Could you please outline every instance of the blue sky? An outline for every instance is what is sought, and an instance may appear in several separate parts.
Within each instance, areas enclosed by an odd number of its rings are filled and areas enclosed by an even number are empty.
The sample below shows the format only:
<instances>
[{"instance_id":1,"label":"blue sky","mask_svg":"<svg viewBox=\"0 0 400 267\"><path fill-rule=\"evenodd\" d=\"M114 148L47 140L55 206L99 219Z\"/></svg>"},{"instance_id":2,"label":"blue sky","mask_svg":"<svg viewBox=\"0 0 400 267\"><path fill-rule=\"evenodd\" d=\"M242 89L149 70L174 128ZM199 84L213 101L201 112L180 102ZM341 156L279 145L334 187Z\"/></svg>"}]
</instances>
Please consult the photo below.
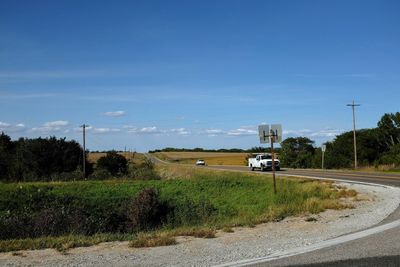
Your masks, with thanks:
<instances>
[{"instance_id":1,"label":"blue sky","mask_svg":"<svg viewBox=\"0 0 400 267\"><path fill-rule=\"evenodd\" d=\"M87 138L88 148L92 150L115 149L134 149L138 151L166 147L247 148L259 145L255 128L262 123L282 123L285 136L308 136L319 144L352 127L351 110L346 105L354 99L363 106L357 108L357 127L362 128L374 127L383 113L399 111L400 87L400 3L396 1L119 1L13 1L3 0L0 5L0 129L15 138L22 137L55 136L81 140L80 124L90 124Z\"/></svg>"}]
</instances>

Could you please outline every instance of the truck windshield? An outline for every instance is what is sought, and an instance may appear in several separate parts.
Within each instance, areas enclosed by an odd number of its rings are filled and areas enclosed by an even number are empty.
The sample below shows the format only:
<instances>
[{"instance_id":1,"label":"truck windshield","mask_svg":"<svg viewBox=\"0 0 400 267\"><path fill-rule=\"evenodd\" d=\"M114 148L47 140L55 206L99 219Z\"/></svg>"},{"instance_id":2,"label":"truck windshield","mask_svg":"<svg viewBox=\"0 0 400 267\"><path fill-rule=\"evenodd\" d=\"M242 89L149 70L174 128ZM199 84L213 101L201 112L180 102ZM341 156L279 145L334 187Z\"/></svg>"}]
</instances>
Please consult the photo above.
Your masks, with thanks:
<instances>
[{"instance_id":1,"label":"truck windshield","mask_svg":"<svg viewBox=\"0 0 400 267\"><path fill-rule=\"evenodd\" d=\"M262 156L261 157L262 160L268 159L272 159L272 156L266 155Z\"/></svg>"}]
</instances>

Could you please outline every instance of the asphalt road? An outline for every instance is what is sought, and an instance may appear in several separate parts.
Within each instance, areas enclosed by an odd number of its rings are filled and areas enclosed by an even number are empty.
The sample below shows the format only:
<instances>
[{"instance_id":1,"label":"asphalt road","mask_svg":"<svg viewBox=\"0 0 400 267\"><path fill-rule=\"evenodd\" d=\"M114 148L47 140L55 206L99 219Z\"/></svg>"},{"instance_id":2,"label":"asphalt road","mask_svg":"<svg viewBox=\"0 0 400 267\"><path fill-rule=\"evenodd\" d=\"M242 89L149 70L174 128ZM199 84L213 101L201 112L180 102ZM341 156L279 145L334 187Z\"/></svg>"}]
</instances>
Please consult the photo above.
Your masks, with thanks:
<instances>
[{"instance_id":1,"label":"asphalt road","mask_svg":"<svg viewBox=\"0 0 400 267\"><path fill-rule=\"evenodd\" d=\"M400 266L400 227L396 227L382 232L341 244L307 253L272 261L258 263L247 266L347 266ZM277 176L291 175L317 177L331 179L348 180L400 187L400 174L394 174L375 172L338 171L316 170L299 170L288 169L277 172ZM208 166L205 168L246 172L250 172L248 168L244 166ZM394 213L380 223L380 225L400 220L400 207ZM153 158L153 160L159 163L165 163L157 159ZM271 175L271 172L264 172L261 174Z\"/></svg>"},{"instance_id":2,"label":"asphalt road","mask_svg":"<svg viewBox=\"0 0 400 267\"><path fill-rule=\"evenodd\" d=\"M331 247L278 260L255 264L248 266L400 266L400 226L386 231L363 238ZM317 177L334 179L347 180L380 184L400 187L400 174L393 174L369 172L339 171L309 170L285 170L278 172L278 176L285 175L313 176ZM400 219L400 207L393 214L379 224L383 224L398 220ZM227 166L209 166L211 168L242 171L248 171L246 167L237 166L233 167ZM265 172L265 174L270 174L270 172Z\"/></svg>"}]
</instances>

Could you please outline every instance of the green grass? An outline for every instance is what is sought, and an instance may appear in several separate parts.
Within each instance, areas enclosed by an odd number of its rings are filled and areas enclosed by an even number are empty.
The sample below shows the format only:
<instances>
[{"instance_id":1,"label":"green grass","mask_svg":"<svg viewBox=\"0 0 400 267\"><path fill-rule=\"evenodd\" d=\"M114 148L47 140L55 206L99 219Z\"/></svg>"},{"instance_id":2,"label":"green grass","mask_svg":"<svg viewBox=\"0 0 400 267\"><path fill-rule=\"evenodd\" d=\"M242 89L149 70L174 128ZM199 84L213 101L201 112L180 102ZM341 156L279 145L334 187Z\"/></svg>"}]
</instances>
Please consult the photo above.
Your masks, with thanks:
<instances>
[{"instance_id":1,"label":"green grass","mask_svg":"<svg viewBox=\"0 0 400 267\"><path fill-rule=\"evenodd\" d=\"M273 194L272 180L269 176L231 172L203 170L194 170L190 169L173 169L175 177L179 178L183 172L185 179L151 180L115 180L38 183L14 183L0 184L0 217L32 209L42 200L35 193L41 192L45 195L46 199L71 198L90 207L102 207L106 210L118 208L125 201L133 198L144 188L155 188L159 193L160 199L167 203L176 203L180 208L173 223L166 223L154 231L164 233L169 237L185 235L208 238L214 237L216 229L229 229L236 226L252 226L265 222L278 221L288 216L303 214L314 214L329 209L341 209L351 207L341 203L340 198L354 196L354 192L347 193L333 188L332 183L292 178L277 178L278 195ZM56 237L40 237L31 239L5 240L0 240L0 252L28 249L54 248L62 250L78 246L87 246L109 241L124 240L137 241L136 246L146 239L150 239L149 244L171 244L173 239L152 240L152 236L138 240L138 236L131 233L120 234L112 233L100 233L86 236L82 235L75 235ZM96 208L94 212L99 214L103 211ZM210 215L203 218L202 214Z\"/></svg>"}]
</instances>

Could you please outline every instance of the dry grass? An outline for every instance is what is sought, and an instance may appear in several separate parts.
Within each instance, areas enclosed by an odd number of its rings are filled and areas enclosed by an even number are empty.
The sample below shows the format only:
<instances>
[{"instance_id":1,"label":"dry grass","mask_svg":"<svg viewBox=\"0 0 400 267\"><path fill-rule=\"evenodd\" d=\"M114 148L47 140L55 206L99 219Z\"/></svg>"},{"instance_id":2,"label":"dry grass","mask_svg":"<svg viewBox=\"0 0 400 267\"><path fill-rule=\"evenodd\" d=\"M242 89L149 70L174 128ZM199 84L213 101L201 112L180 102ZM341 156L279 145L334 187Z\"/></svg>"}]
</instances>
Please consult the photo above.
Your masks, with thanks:
<instances>
[{"instance_id":1,"label":"dry grass","mask_svg":"<svg viewBox=\"0 0 400 267\"><path fill-rule=\"evenodd\" d=\"M338 193L339 197L346 198L354 197L358 195L357 191L356 191L352 189L349 190L345 189L341 189Z\"/></svg>"},{"instance_id":2,"label":"dry grass","mask_svg":"<svg viewBox=\"0 0 400 267\"><path fill-rule=\"evenodd\" d=\"M10 240L0 240L0 252L16 251L25 250L35 250L47 248L53 248L61 252L63 252L71 248L92 246L103 242L122 241L131 239L131 235L127 234L97 234L92 236L74 235L63 236L57 237L47 237Z\"/></svg>"},{"instance_id":3,"label":"dry grass","mask_svg":"<svg viewBox=\"0 0 400 267\"><path fill-rule=\"evenodd\" d=\"M138 248L143 247L151 247L168 246L177 244L177 242L175 238L174 237L163 234L153 234L155 233L150 234L146 234L140 233L136 238L132 240L129 244L130 247Z\"/></svg>"},{"instance_id":4,"label":"dry grass","mask_svg":"<svg viewBox=\"0 0 400 267\"><path fill-rule=\"evenodd\" d=\"M248 153L232 153L210 152L160 152L155 155L161 159L170 161L178 163L189 164L194 164L199 159L204 159L207 165L243 165L245 164Z\"/></svg>"},{"instance_id":5,"label":"dry grass","mask_svg":"<svg viewBox=\"0 0 400 267\"><path fill-rule=\"evenodd\" d=\"M149 247L168 246L177 244L176 237L181 236L189 236L199 238L215 238L216 230L209 228L180 228L171 230L159 232L147 233L139 233L129 244L130 247L140 248L141 247Z\"/></svg>"},{"instance_id":6,"label":"dry grass","mask_svg":"<svg viewBox=\"0 0 400 267\"><path fill-rule=\"evenodd\" d=\"M234 231L231 227L227 226L223 228L222 231L226 233L233 233Z\"/></svg>"},{"instance_id":7,"label":"dry grass","mask_svg":"<svg viewBox=\"0 0 400 267\"><path fill-rule=\"evenodd\" d=\"M193 178L196 174L197 173L204 170L197 169L193 167L180 166L174 165L157 165L156 168L158 173L162 179L170 180L171 179L188 179Z\"/></svg>"},{"instance_id":8,"label":"dry grass","mask_svg":"<svg viewBox=\"0 0 400 267\"><path fill-rule=\"evenodd\" d=\"M184 229L180 229L170 232L175 236L190 236L198 238L215 238L216 231L215 229L207 228L191 228L187 229L183 228Z\"/></svg>"}]
</instances>

